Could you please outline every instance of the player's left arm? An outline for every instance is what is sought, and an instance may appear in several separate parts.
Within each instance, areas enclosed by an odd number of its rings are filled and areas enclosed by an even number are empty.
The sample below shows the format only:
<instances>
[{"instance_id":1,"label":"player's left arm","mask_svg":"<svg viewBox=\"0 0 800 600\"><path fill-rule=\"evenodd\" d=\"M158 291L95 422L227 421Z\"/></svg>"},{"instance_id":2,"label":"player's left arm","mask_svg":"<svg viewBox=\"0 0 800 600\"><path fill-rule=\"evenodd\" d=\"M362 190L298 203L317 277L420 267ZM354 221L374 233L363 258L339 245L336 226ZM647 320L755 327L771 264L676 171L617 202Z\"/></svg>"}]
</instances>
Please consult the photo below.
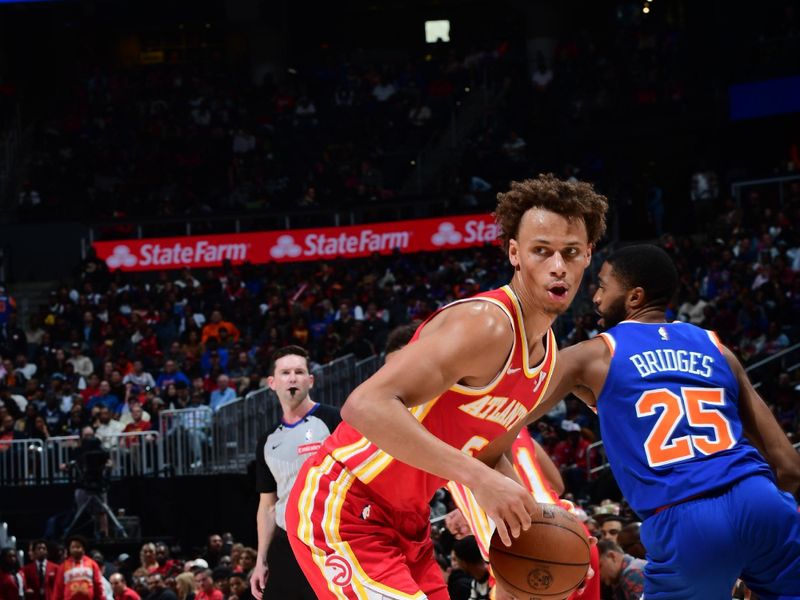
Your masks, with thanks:
<instances>
[{"instance_id":1,"label":"player's left arm","mask_svg":"<svg viewBox=\"0 0 800 600\"><path fill-rule=\"evenodd\" d=\"M529 414L526 423L532 423L545 415L562 399L570 393L575 395L590 407L594 407L598 396L604 382L608 363L611 357L607 345L598 337L591 339L558 351L555 370L543 398Z\"/></svg>"},{"instance_id":2,"label":"player's left arm","mask_svg":"<svg viewBox=\"0 0 800 600\"><path fill-rule=\"evenodd\" d=\"M750 441L761 453L775 472L779 487L794 494L800 486L800 454L794 449L785 433L768 407L752 385L742 365L729 349L724 348L723 352L739 384L739 413L745 434Z\"/></svg>"}]
</instances>

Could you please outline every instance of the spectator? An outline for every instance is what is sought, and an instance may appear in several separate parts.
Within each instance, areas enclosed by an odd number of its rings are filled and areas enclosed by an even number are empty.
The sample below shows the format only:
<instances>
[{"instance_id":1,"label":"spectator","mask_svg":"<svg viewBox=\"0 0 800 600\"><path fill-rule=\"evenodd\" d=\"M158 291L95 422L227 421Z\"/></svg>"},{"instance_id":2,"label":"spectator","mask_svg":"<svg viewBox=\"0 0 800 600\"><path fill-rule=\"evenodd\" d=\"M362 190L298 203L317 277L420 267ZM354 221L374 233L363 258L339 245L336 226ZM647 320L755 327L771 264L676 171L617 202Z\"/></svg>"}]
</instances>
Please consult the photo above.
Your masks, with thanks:
<instances>
[{"instance_id":1,"label":"spectator","mask_svg":"<svg viewBox=\"0 0 800 600\"><path fill-rule=\"evenodd\" d=\"M603 540L597 543L600 557L600 576L603 583L612 588L614 600L640 600L642 596L644 587L644 570L646 562L624 553L621 547L611 540Z\"/></svg>"},{"instance_id":2,"label":"spectator","mask_svg":"<svg viewBox=\"0 0 800 600\"><path fill-rule=\"evenodd\" d=\"M223 406L237 400L236 390L229 386L230 380L227 375L221 374L217 379L217 389L211 392L210 397L210 407L215 413Z\"/></svg>"},{"instance_id":3,"label":"spectator","mask_svg":"<svg viewBox=\"0 0 800 600\"><path fill-rule=\"evenodd\" d=\"M176 594L166 586L163 576L156 571L152 571L147 576L147 584L148 594L145 600L177 600Z\"/></svg>"},{"instance_id":4,"label":"spectator","mask_svg":"<svg viewBox=\"0 0 800 600\"><path fill-rule=\"evenodd\" d=\"M101 406L99 411L96 430L95 432L97 436L101 441L103 446L107 449L116 448L119 444L119 435L123 432L124 428L120 421L114 418L109 407Z\"/></svg>"},{"instance_id":5,"label":"spectator","mask_svg":"<svg viewBox=\"0 0 800 600\"><path fill-rule=\"evenodd\" d=\"M223 556L224 542L222 538L219 534L212 534L208 536L205 553L204 553L203 558L208 564L208 568L212 570L217 566L221 557Z\"/></svg>"},{"instance_id":6,"label":"spectator","mask_svg":"<svg viewBox=\"0 0 800 600\"><path fill-rule=\"evenodd\" d=\"M124 576L120 573L114 573L109 577L109 581L113 590L113 594L114 600L141 600L140 595L134 590L128 587Z\"/></svg>"},{"instance_id":7,"label":"spectator","mask_svg":"<svg viewBox=\"0 0 800 600\"><path fill-rule=\"evenodd\" d=\"M24 573L20 570L16 551L13 548L7 547L0 550L0 597L4 600L24 600L25 596L26 583Z\"/></svg>"},{"instance_id":8,"label":"spectator","mask_svg":"<svg viewBox=\"0 0 800 600\"><path fill-rule=\"evenodd\" d=\"M565 419L561 423L561 429L566 432L566 439L562 440L555 446L553 460L561 472L568 490L577 496L581 494L586 483L588 442L583 438L580 426L573 421Z\"/></svg>"},{"instance_id":9,"label":"spectator","mask_svg":"<svg viewBox=\"0 0 800 600\"><path fill-rule=\"evenodd\" d=\"M257 551L254 549L246 546L241 553L239 564L241 572L245 574L249 581L257 563Z\"/></svg>"},{"instance_id":10,"label":"spectator","mask_svg":"<svg viewBox=\"0 0 800 600\"><path fill-rule=\"evenodd\" d=\"M87 556L87 543L81 536L71 536L67 541L67 547L69 551L69 555L59 567L56 576L53 600L106 600L103 591L103 578L99 567L95 561Z\"/></svg>"},{"instance_id":11,"label":"spectator","mask_svg":"<svg viewBox=\"0 0 800 600\"><path fill-rule=\"evenodd\" d=\"M155 545L155 553L158 567L155 571L160 572L165 579L173 575L180 570L181 565L170 557L170 550L167 544L163 542L157 542Z\"/></svg>"},{"instance_id":12,"label":"spectator","mask_svg":"<svg viewBox=\"0 0 800 600\"><path fill-rule=\"evenodd\" d=\"M175 579L177 600L194 600L196 591L196 583L194 574L190 572L182 572Z\"/></svg>"},{"instance_id":13,"label":"spectator","mask_svg":"<svg viewBox=\"0 0 800 600\"><path fill-rule=\"evenodd\" d=\"M145 371L141 360L135 360L133 363L133 371L125 376L122 381L123 384L129 387L131 393L137 394L143 391L147 387L156 387L156 383L151 374Z\"/></svg>"},{"instance_id":14,"label":"spectator","mask_svg":"<svg viewBox=\"0 0 800 600\"><path fill-rule=\"evenodd\" d=\"M625 553L639 559L645 560L646 556L646 550L643 545L640 538L641 522L633 522L623 526L619 533L616 541Z\"/></svg>"},{"instance_id":15,"label":"spectator","mask_svg":"<svg viewBox=\"0 0 800 600\"><path fill-rule=\"evenodd\" d=\"M156 381L156 387L160 390L165 390L166 385L182 383L188 387L191 385L189 378L179 369L175 360L170 359L165 362L163 371L159 375Z\"/></svg>"},{"instance_id":16,"label":"spectator","mask_svg":"<svg viewBox=\"0 0 800 600\"><path fill-rule=\"evenodd\" d=\"M611 515L606 515L603 519L598 518L597 520L601 523L600 528L600 532L602 539L617 543L619 534L623 527L622 519L612 513Z\"/></svg>"},{"instance_id":17,"label":"spectator","mask_svg":"<svg viewBox=\"0 0 800 600\"><path fill-rule=\"evenodd\" d=\"M197 590L195 597L195 600L224 600L222 592L217 588L215 587L211 569L204 569L195 574L195 579Z\"/></svg>"},{"instance_id":18,"label":"spectator","mask_svg":"<svg viewBox=\"0 0 800 600\"><path fill-rule=\"evenodd\" d=\"M229 336L235 341L239 341L240 332L233 323L222 319L222 313L218 310L214 310L211 315L210 322L205 325L202 330L202 336L201 341L204 345L211 338L215 338L219 341L220 337L219 332L220 328L224 328Z\"/></svg>"},{"instance_id":19,"label":"spectator","mask_svg":"<svg viewBox=\"0 0 800 600\"><path fill-rule=\"evenodd\" d=\"M118 396L111 393L111 388L108 381L104 380L100 382L97 395L90 398L86 405L86 409L91 411L97 407L107 407L113 415L119 415L123 412L124 402Z\"/></svg>"},{"instance_id":20,"label":"spectator","mask_svg":"<svg viewBox=\"0 0 800 600\"><path fill-rule=\"evenodd\" d=\"M678 308L678 315L681 320L700 326L703 322L705 317L705 307L709 304L702 299L696 289L692 289L689 293L689 298Z\"/></svg>"},{"instance_id":21,"label":"spectator","mask_svg":"<svg viewBox=\"0 0 800 600\"><path fill-rule=\"evenodd\" d=\"M152 428L152 424L150 421L150 415L143 410L142 405L135 401L130 408L129 419L127 423L125 423L123 431L125 433L150 431ZM124 419L119 422L123 423Z\"/></svg>"},{"instance_id":22,"label":"spectator","mask_svg":"<svg viewBox=\"0 0 800 600\"><path fill-rule=\"evenodd\" d=\"M470 535L456 541L453 545L453 552L456 558L456 562L458 567L469 575L471 579L469 600L489 600L492 588L490 585L489 570L487 565L481 555L479 548L474 536Z\"/></svg>"},{"instance_id":23,"label":"spectator","mask_svg":"<svg viewBox=\"0 0 800 600\"><path fill-rule=\"evenodd\" d=\"M59 399L55 394L51 393L46 396L45 405L41 412L41 416L43 417L48 429L52 435L61 435L66 425L67 415L61 409L59 405Z\"/></svg>"},{"instance_id":24,"label":"spectator","mask_svg":"<svg viewBox=\"0 0 800 600\"><path fill-rule=\"evenodd\" d=\"M74 371L82 377L87 377L92 374L94 370L94 366L90 358L82 354L81 349L81 344L77 342L70 343L70 351L71 355L67 362L73 365Z\"/></svg>"},{"instance_id":25,"label":"spectator","mask_svg":"<svg viewBox=\"0 0 800 600\"><path fill-rule=\"evenodd\" d=\"M52 562L47 559L48 553L48 548L45 540L40 539L32 541L32 547L33 551L30 562L23 569L27 588L26 593L27 600L50 600L53 595L58 568L58 564Z\"/></svg>"},{"instance_id":26,"label":"spectator","mask_svg":"<svg viewBox=\"0 0 800 600\"><path fill-rule=\"evenodd\" d=\"M86 382L86 387L79 393L83 405L87 405L91 398L96 395L100 395L100 385L101 381L99 375L96 373L91 373ZM68 407L65 412L69 411ZM64 410L63 405L61 410Z\"/></svg>"}]
</instances>

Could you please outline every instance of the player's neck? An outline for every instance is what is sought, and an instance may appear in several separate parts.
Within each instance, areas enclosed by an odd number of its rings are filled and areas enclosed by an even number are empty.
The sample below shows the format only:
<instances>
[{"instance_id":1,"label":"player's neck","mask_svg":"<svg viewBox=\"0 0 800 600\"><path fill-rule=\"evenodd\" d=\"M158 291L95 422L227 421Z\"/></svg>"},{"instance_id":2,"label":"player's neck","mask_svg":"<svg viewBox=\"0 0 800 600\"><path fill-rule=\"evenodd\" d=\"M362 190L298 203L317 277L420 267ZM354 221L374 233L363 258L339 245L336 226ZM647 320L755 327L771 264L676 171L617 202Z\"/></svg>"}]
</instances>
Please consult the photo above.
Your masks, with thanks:
<instances>
[{"instance_id":1,"label":"player's neck","mask_svg":"<svg viewBox=\"0 0 800 600\"><path fill-rule=\"evenodd\" d=\"M664 310L651 307L646 307L632 312L626 315L625 321L634 321L642 323L666 323L666 316Z\"/></svg>"},{"instance_id":2,"label":"player's neck","mask_svg":"<svg viewBox=\"0 0 800 600\"><path fill-rule=\"evenodd\" d=\"M509 285L516 296L522 311L522 319L524 324L525 332L529 345L535 347L548 331L557 317L558 313L552 313L542 309L527 291L525 287L517 282L513 278ZM529 347L529 352L533 349Z\"/></svg>"}]
</instances>

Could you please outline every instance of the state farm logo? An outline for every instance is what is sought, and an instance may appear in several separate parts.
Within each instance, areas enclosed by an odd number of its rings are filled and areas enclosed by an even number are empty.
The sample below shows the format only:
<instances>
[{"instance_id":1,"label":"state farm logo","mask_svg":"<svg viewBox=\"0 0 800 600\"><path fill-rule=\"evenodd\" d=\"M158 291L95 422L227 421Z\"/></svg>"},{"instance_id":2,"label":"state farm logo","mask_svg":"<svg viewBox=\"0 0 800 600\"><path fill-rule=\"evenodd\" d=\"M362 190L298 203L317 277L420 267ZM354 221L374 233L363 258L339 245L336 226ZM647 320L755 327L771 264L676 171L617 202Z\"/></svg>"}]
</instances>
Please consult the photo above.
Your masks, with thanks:
<instances>
[{"instance_id":1,"label":"state farm logo","mask_svg":"<svg viewBox=\"0 0 800 600\"><path fill-rule=\"evenodd\" d=\"M340 587L344 587L350 584L352 577L352 568L347 560L338 554L334 554L327 557L324 564L326 579L331 582Z\"/></svg>"},{"instance_id":2,"label":"state farm logo","mask_svg":"<svg viewBox=\"0 0 800 600\"><path fill-rule=\"evenodd\" d=\"M431 241L435 246L454 245L459 244L462 239L462 235L455 228L454 224L450 222L442 222L439 226L438 231L432 236Z\"/></svg>"},{"instance_id":3,"label":"state farm logo","mask_svg":"<svg viewBox=\"0 0 800 600\"><path fill-rule=\"evenodd\" d=\"M274 245L270 250L270 254L273 258L278 259L289 257L294 258L298 257L302 252L302 248L295 241L292 235L282 235L278 237L275 247Z\"/></svg>"},{"instance_id":4,"label":"state farm logo","mask_svg":"<svg viewBox=\"0 0 800 600\"><path fill-rule=\"evenodd\" d=\"M106 260L107 266L112 269L117 269L123 267L130 268L136 266L138 262L137 257L131 254L129 246L124 245L118 245L113 250L111 255Z\"/></svg>"}]
</instances>

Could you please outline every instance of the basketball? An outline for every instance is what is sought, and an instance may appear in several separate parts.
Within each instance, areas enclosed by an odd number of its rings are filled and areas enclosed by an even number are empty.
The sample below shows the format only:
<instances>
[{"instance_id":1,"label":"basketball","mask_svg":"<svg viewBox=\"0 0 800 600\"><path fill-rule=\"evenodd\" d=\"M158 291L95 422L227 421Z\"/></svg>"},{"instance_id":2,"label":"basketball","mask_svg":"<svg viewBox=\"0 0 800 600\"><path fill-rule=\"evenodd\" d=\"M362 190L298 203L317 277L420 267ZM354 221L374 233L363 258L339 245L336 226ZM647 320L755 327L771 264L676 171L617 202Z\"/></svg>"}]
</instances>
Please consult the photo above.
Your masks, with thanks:
<instances>
[{"instance_id":1,"label":"basketball","mask_svg":"<svg viewBox=\"0 0 800 600\"><path fill-rule=\"evenodd\" d=\"M525 593L526 597L546 599L560 599L568 597L572 591L580 585L588 570L590 559L590 544L584 529L578 518L556 505L538 504L532 519L531 527L512 540L512 546L505 546L496 531L491 540L489 557L494 576L511 593Z\"/></svg>"}]
</instances>

